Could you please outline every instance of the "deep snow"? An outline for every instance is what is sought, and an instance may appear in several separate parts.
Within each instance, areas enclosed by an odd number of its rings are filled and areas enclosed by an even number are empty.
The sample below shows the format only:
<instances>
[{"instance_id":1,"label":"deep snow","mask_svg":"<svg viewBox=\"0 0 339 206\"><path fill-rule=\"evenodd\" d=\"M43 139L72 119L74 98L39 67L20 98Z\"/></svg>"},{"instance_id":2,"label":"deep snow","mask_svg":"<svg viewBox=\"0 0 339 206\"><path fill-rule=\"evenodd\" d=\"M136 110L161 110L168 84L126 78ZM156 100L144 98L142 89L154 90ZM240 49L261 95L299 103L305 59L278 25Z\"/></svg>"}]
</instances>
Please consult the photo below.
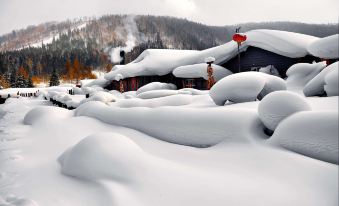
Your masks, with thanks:
<instances>
[{"instance_id":1,"label":"deep snow","mask_svg":"<svg viewBox=\"0 0 339 206\"><path fill-rule=\"evenodd\" d=\"M261 73L248 72L230 75L218 81L210 91L201 91L193 89L176 90L169 85L157 83L146 86L143 91L121 93L117 91L106 91L97 86L76 90L77 95L69 95L67 91L73 87L60 87L41 89L37 98L9 98L0 108L0 206L51 206L154 205L237 205L314 206L323 205L338 206L338 96L308 97L303 96L304 86L312 82L312 91L325 90L327 85L333 86L338 82L335 73L327 77L334 69L325 73L330 67L323 69L322 63L313 65L298 65L291 69L287 80ZM77 108L72 110L52 106L49 98ZM2 91L5 96L11 92L24 91L28 89L11 89ZM265 127L275 131L271 137L265 134ZM85 94L89 94L89 98L85 98Z\"/></svg>"}]
</instances>

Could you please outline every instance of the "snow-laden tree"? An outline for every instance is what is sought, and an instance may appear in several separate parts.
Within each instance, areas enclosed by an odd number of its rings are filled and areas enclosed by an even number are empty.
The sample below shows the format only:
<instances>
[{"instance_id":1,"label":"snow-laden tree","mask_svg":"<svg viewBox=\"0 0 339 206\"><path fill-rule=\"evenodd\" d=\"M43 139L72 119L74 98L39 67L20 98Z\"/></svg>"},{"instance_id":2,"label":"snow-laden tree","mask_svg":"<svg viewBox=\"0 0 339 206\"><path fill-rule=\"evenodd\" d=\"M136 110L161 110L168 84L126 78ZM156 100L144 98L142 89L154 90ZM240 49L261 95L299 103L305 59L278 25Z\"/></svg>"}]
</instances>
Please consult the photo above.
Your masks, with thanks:
<instances>
[{"instance_id":1,"label":"snow-laden tree","mask_svg":"<svg viewBox=\"0 0 339 206\"><path fill-rule=\"evenodd\" d=\"M27 87L27 83L23 75L21 74L19 74L16 81L16 87L19 88L23 88Z\"/></svg>"},{"instance_id":2,"label":"snow-laden tree","mask_svg":"<svg viewBox=\"0 0 339 206\"><path fill-rule=\"evenodd\" d=\"M60 84L58 75L55 68L54 68L51 75L50 79L49 86L58 86Z\"/></svg>"},{"instance_id":3,"label":"snow-laden tree","mask_svg":"<svg viewBox=\"0 0 339 206\"><path fill-rule=\"evenodd\" d=\"M32 79L32 75L30 73L27 81L27 87L29 88L33 88L34 86Z\"/></svg>"}]
</instances>

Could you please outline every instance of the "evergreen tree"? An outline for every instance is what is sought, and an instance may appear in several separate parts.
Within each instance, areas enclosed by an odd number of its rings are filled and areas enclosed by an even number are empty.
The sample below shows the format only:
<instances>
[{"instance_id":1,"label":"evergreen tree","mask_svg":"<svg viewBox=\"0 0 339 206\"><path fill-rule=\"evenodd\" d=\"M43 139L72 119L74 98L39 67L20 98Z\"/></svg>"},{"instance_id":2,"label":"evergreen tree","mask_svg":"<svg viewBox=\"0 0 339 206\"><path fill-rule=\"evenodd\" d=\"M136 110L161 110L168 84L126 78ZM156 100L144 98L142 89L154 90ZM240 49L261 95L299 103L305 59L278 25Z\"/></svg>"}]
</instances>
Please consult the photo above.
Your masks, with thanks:
<instances>
[{"instance_id":1,"label":"evergreen tree","mask_svg":"<svg viewBox=\"0 0 339 206\"><path fill-rule=\"evenodd\" d=\"M34 86L32 79L32 75L30 73L27 81L27 87L29 88L33 88Z\"/></svg>"},{"instance_id":2,"label":"evergreen tree","mask_svg":"<svg viewBox=\"0 0 339 206\"><path fill-rule=\"evenodd\" d=\"M58 86L60 84L58 75L55 68L54 68L51 75L50 79L49 86Z\"/></svg>"},{"instance_id":3,"label":"evergreen tree","mask_svg":"<svg viewBox=\"0 0 339 206\"><path fill-rule=\"evenodd\" d=\"M27 84L25 79L23 75L22 74L18 74L18 76L16 82L16 87L19 88L24 88L28 85L25 84Z\"/></svg>"},{"instance_id":4,"label":"evergreen tree","mask_svg":"<svg viewBox=\"0 0 339 206\"><path fill-rule=\"evenodd\" d=\"M13 88L16 87L17 76L16 73L15 68L12 68L11 71L10 78L9 82L11 87Z\"/></svg>"}]
</instances>

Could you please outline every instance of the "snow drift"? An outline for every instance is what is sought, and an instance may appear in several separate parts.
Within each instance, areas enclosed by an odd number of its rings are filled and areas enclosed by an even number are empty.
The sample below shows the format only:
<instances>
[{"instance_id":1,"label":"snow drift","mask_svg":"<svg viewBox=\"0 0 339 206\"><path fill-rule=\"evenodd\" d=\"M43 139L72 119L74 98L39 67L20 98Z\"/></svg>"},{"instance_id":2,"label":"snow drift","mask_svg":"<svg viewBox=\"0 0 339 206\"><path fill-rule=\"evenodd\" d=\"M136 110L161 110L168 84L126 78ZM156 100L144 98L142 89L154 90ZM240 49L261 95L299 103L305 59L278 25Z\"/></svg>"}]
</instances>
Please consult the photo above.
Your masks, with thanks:
<instances>
[{"instance_id":1,"label":"snow drift","mask_svg":"<svg viewBox=\"0 0 339 206\"><path fill-rule=\"evenodd\" d=\"M269 140L272 144L280 146L292 151L320 160L338 164L338 123L338 111L311 111L307 112L302 112L294 114L282 121L276 129L271 139Z\"/></svg>"},{"instance_id":2,"label":"snow drift","mask_svg":"<svg viewBox=\"0 0 339 206\"><path fill-rule=\"evenodd\" d=\"M171 95L167 96L148 99L141 99L137 98L127 99L122 99L117 102L113 105L121 108L140 107L148 107L152 108L164 106L181 106L191 104L194 98L190 95L174 94L176 95Z\"/></svg>"},{"instance_id":3,"label":"snow drift","mask_svg":"<svg viewBox=\"0 0 339 206\"><path fill-rule=\"evenodd\" d=\"M116 133L99 133L85 138L73 147L65 151L59 158L59 162L61 165L61 169L62 173L71 176L92 180L112 179L118 182L125 182L137 177L144 167L143 159L145 154L141 148L137 144L127 137Z\"/></svg>"},{"instance_id":4,"label":"snow drift","mask_svg":"<svg viewBox=\"0 0 339 206\"><path fill-rule=\"evenodd\" d=\"M111 107L99 102L88 102L77 108L75 112L75 116L87 116L95 118L109 124L123 126L137 130L159 139L178 144L200 147L204 147L217 144L222 141L231 142L244 142L248 141L259 132L261 123L258 117L256 111L240 110L235 109L225 110L219 110L218 107L212 108L207 108L203 110L199 109L174 107L144 108L137 107L133 108L125 108ZM234 119L241 119L242 124L240 124Z\"/></svg>"},{"instance_id":5,"label":"snow drift","mask_svg":"<svg viewBox=\"0 0 339 206\"><path fill-rule=\"evenodd\" d=\"M61 119L71 117L73 114L74 113L66 109L55 107L49 106L51 107L42 106L41 107L37 107L29 111L25 116L23 122L27 125L33 125L37 123L38 122L44 121L51 118L56 118Z\"/></svg>"},{"instance_id":6,"label":"snow drift","mask_svg":"<svg viewBox=\"0 0 339 206\"><path fill-rule=\"evenodd\" d=\"M281 121L293 114L302 111L306 111L311 110L310 106L307 102L305 98L295 93L287 91L277 91L267 95L265 98L263 98L259 104L258 109L259 117L265 126L270 130L274 131Z\"/></svg>"},{"instance_id":7,"label":"snow drift","mask_svg":"<svg viewBox=\"0 0 339 206\"><path fill-rule=\"evenodd\" d=\"M169 83L153 82L148 84L147 84L139 88L136 92L137 95L140 94L144 92L155 90L175 90L178 88L173 84Z\"/></svg>"}]
</instances>

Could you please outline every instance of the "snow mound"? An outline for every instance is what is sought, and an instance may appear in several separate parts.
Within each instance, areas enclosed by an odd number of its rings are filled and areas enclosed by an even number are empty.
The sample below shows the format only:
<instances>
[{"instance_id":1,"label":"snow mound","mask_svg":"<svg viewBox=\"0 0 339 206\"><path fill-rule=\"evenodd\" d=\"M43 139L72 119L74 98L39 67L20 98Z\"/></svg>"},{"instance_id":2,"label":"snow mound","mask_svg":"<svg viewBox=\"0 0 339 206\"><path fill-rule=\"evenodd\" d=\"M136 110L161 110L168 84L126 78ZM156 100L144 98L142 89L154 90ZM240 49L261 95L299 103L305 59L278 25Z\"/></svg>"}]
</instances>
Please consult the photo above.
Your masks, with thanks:
<instances>
[{"instance_id":1,"label":"snow mound","mask_svg":"<svg viewBox=\"0 0 339 206\"><path fill-rule=\"evenodd\" d=\"M182 92L180 91L184 92L187 91L191 93L193 95L204 95L209 93L209 92L208 90L204 90L204 91L192 88L184 88L177 91Z\"/></svg>"},{"instance_id":2,"label":"snow mound","mask_svg":"<svg viewBox=\"0 0 339 206\"><path fill-rule=\"evenodd\" d=\"M168 142L185 145L200 147L205 147L217 144L221 142L246 142L258 133L261 124L256 111L235 109L221 110L216 107L201 109L178 107L166 107L150 108L138 107L126 109L112 106L108 106L100 102L88 102L77 108L75 112L75 116L86 116L94 118L106 123L126 127L137 130L156 138ZM238 124L240 120L243 124Z\"/></svg>"},{"instance_id":3,"label":"snow mound","mask_svg":"<svg viewBox=\"0 0 339 206\"><path fill-rule=\"evenodd\" d=\"M127 99L122 99L118 101L115 105L121 108L142 107L147 107L152 108L164 106L178 106L187 105L193 102L193 98L191 95L187 95L177 94L176 95L172 95L168 96L149 99L141 99L137 98Z\"/></svg>"},{"instance_id":4,"label":"snow mound","mask_svg":"<svg viewBox=\"0 0 339 206\"><path fill-rule=\"evenodd\" d=\"M282 78L272 75L264 73L256 73L258 74L264 78L265 78L265 85L263 89L258 96L259 99L261 99L263 98L270 93L276 91L286 90L287 88L285 80L282 79Z\"/></svg>"},{"instance_id":5,"label":"snow mound","mask_svg":"<svg viewBox=\"0 0 339 206\"><path fill-rule=\"evenodd\" d=\"M72 89L75 95L84 95L85 94L83 90L82 89L77 87L73 87Z\"/></svg>"},{"instance_id":6,"label":"snow mound","mask_svg":"<svg viewBox=\"0 0 339 206\"><path fill-rule=\"evenodd\" d=\"M308 48L309 53L315 56L326 59L338 59L339 57L339 50L338 46L339 38L339 34L337 34L323 38L320 39L311 44Z\"/></svg>"},{"instance_id":7,"label":"snow mound","mask_svg":"<svg viewBox=\"0 0 339 206\"><path fill-rule=\"evenodd\" d=\"M317 159L333 163L338 164L338 123L338 111L311 111L309 112L302 112L292 115L282 122L278 126L270 140L269 140L272 144L280 146L292 151Z\"/></svg>"},{"instance_id":8,"label":"snow mound","mask_svg":"<svg viewBox=\"0 0 339 206\"><path fill-rule=\"evenodd\" d=\"M135 97L142 99L149 99L163 97L167 96L174 95L178 94L178 91L176 90L154 90L150 91L147 91L139 94Z\"/></svg>"},{"instance_id":9,"label":"snow mound","mask_svg":"<svg viewBox=\"0 0 339 206\"><path fill-rule=\"evenodd\" d=\"M183 66L177 67L177 68L173 70L173 75L180 78L203 78L206 80L208 80L207 68L207 64L202 63L200 64L189 65ZM218 65L212 64L214 78L216 82L223 78L231 74L232 74L232 72L225 68Z\"/></svg>"},{"instance_id":10,"label":"snow mound","mask_svg":"<svg viewBox=\"0 0 339 206\"><path fill-rule=\"evenodd\" d=\"M92 180L97 180L108 179L120 182L124 182L129 181L138 175L143 169L143 161L145 154L141 148L133 141L128 137L115 133L100 133L86 137L79 142L79 143L65 151L58 159L61 166L61 172L66 175Z\"/></svg>"},{"instance_id":11,"label":"snow mound","mask_svg":"<svg viewBox=\"0 0 339 206\"><path fill-rule=\"evenodd\" d=\"M286 86L285 82L281 78L263 73L255 72L244 72L227 76L219 81L212 87L210 91L210 95L213 100L216 104L221 106L225 104L226 101L231 101L237 103L252 101L255 101L258 97L262 98L271 92L279 90L286 90Z\"/></svg>"},{"instance_id":12,"label":"snow mound","mask_svg":"<svg viewBox=\"0 0 339 206\"><path fill-rule=\"evenodd\" d=\"M327 74L332 71L336 71L338 74L338 62L336 62L328 66L324 69L316 76L306 84L303 90L303 92L305 95L306 96L312 96L323 95L325 92L324 88L325 84L325 78ZM335 74L334 72L333 74Z\"/></svg>"},{"instance_id":13,"label":"snow mound","mask_svg":"<svg viewBox=\"0 0 339 206\"><path fill-rule=\"evenodd\" d=\"M310 106L307 102L305 98L293 92L285 91L277 91L267 95L267 96L260 101L258 108L259 118L268 129L274 131L281 121L293 114L297 112L311 110Z\"/></svg>"},{"instance_id":14,"label":"snow mound","mask_svg":"<svg viewBox=\"0 0 339 206\"><path fill-rule=\"evenodd\" d=\"M70 117L74 114L70 111L66 109L57 107L53 107L41 106L42 107L37 107L29 111L25 116L23 122L27 125L33 125L37 123L38 122L45 121L49 119L62 119Z\"/></svg>"},{"instance_id":15,"label":"snow mound","mask_svg":"<svg viewBox=\"0 0 339 206\"><path fill-rule=\"evenodd\" d=\"M34 201L30 199L25 198L16 196L16 195L11 194L6 197L6 200L2 200L0 196L0 206L38 206L38 204Z\"/></svg>"},{"instance_id":16,"label":"snow mound","mask_svg":"<svg viewBox=\"0 0 339 206\"><path fill-rule=\"evenodd\" d=\"M288 86L293 87L303 87L326 67L326 63L324 62L318 62L320 63L315 63L311 64L307 63L298 63L291 66L286 72L287 77L286 82Z\"/></svg>"},{"instance_id":17,"label":"snow mound","mask_svg":"<svg viewBox=\"0 0 339 206\"><path fill-rule=\"evenodd\" d=\"M104 90L102 87L98 86L95 86L87 87L88 86L81 88L84 94L91 94L95 92L101 91L105 91Z\"/></svg>"},{"instance_id":18,"label":"snow mound","mask_svg":"<svg viewBox=\"0 0 339 206\"><path fill-rule=\"evenodd\" d=\"M173 84L169 83L153 82L148 84L147 84L139 88L136 92L137 95L140 94L144 92L155 90L175 90L178 88Z\"/></svg>"},{"instance_id":19,"label":"snow mound","mask_svg":"<svg viewBox=\"0 0 339 206\"><path fill-rule=\"evenodd\" d=\"M101 91L97 91L99 92L94 92L93 94L93 91L89 98L84 99L79 103L82 104L89 101L99 101L104 103L115 102L117 98L112 94L107 92Z\"/></svg>"},{"instance_id":20,"label":"snow mound","mask_svg":"<svg viewBox=\"0 0 339 206\"><path fill-rule=\"evenodd\" d=\"M339 94L339 74L338 67L336 67L336 68L329 72L325 77L325 84L324 89L326 92L327 96L338 96Z\"/></svg>"}]
</instances>

